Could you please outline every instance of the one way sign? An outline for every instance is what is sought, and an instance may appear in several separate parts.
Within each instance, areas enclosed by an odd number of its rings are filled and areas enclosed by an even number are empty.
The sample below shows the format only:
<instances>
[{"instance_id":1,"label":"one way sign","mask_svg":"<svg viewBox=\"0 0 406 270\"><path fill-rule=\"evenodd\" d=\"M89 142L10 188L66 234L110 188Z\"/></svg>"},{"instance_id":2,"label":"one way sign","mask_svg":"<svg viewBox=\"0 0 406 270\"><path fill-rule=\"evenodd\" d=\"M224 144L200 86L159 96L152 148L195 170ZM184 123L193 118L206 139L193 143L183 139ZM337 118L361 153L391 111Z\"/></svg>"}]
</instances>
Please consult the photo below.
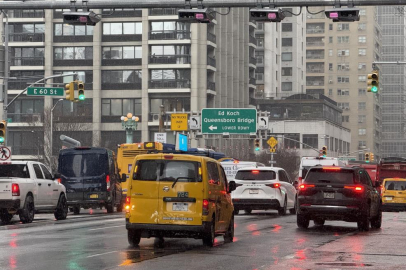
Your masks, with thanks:
<instances>
[{"instance_id":1,"label":"one way sign","mask_svg":"<svg viewBox=\"0 0 406 270\"><path fill-rule=\"evenodd\" d=\"M257 124L258 122L258 129L261 130L267 130L268 128L269 118L264 116L259 116L258 119Z\"/></svg>"},{"instance_id":2,"label":"one way sign","mask_svg":"<svg viewBox=\"0 0 406 270\"><path fill-rule=\"evenodd\" d=\"M200 116L190 116L189 124L190 130L200 130Z\"/></svg>"}]
</instances>

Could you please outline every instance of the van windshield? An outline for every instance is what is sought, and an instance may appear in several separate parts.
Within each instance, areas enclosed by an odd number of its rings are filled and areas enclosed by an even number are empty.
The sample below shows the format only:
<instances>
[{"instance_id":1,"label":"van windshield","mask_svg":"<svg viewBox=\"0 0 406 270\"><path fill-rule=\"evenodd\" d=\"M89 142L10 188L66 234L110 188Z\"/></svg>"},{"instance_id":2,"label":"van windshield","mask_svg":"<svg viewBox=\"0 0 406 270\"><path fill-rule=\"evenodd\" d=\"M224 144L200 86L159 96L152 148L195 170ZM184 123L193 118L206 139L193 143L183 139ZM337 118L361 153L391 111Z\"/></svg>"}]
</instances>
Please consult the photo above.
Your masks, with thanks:
<instances>
[{"instance_id":1,"label":"van windshield","mask_svg":"<svg viewBox=\"0 0 406 270\"><path fill-rule=\"evenodd\" d=\"M355 178L353 170L337 169L332 170L320 168L312 168L308 173L304 181L304 182L309 183L322 183L345 184L354 184L355 180L353 179Z\"/></svg>"},{"instance_id":2,"label":"van windshield","mask_svg":"<svg viewBox=\"0 0 406 270\"><path fill-rule=\"evenodd\" d=\"M385 184L385 189L388 190L406 190L406 181L386 181Z\"/></svg>"},{"instance_id":3,"label":"van windshield","mask_svg":"<svg viewBox=\"0 0 406 270\"><path fill-rule=\"evenodd\" d=\"M149 181L164 181L173 182L178 179L178 182L197 182L201 181L201 180L198 174L199 168L199 163L190 161L164 160L140 160L137 164L137 171L136 176L134 180Z\"/></svg>"},{"instance_id":4,"label":"van windshield","mask_svg":"<svg viewBox=\"0 0 406 270\"><path fill-rule=\"evenodd\" d=\"M108 169L107 158L105 154L74 154L70 155L65 155L61 156L59 161L60 165L59 172L63 175L67 177L90 177L99 176L105 173Z\"/></svg>"},{"instance_id":5,"label":"van windshield","mask_svg":"<svg viewBox=\"0 0 406 270\"><path fill-rule=\"evenodd\" d=\"M241 170L239 171L238 171L235 177L236 180L275 180L276 178L276 174L274 171L254 170Z\"/></svg>"}]
</instances>

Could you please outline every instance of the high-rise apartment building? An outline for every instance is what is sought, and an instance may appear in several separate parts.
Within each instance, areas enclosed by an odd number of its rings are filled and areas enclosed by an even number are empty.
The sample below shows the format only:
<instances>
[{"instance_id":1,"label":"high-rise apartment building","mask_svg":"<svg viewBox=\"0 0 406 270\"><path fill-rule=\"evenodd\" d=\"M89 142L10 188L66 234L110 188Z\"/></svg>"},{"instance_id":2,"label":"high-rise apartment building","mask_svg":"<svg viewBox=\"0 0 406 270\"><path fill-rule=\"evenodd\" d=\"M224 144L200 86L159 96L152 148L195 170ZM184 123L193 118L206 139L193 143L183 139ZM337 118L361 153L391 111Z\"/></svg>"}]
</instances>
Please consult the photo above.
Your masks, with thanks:
<instances>
[{"instance_id":1,"label":"high-rise apartment building","mask_svg":"<svg viewBox=\"0 0 406 270\"><path fill-rule=\"evenodd\" d=\"M219 16L210 24L193 24L177 21L177 9L132 9L94 10L104 18L95 26L76 26L63 24L62 10L21 10L9 11L9 45L11 69L10 76L17 78L9 83L9 101L30 83L46 76L77 71L79 80L85 83L86 100L73 103L65 100L58 102L59 98L21 96L8 110L9 126L8 145L12 146L14 158L28 158L42 155L44 140L49 134L44 132L52 108L54 124L53 137L55 152L61 145L59 135L64 134L80 140L83 145L98 145L115 149L118 144L125 142L125 133L122 129L120 117L129 113L139 117L138 129L134 133L134 142L154 140L154 133L158 131L161 105L166 112L197 111L207 107L247 107L255 89L254 75L255 67L254 51L256 47L254 36L255 24L249 21L248 9L234 7L227 16ZM200 141L199 146L218 146L219 140ZM65 77L52 80L62 86L74 77ZM174 143L174 132L167 132L168 143ZM192 140L192 145L197 146L197 140ZM166 121L167 129L171 121Z\"/></svg>"},{"instance_id":2,"label":"high-rise apartment building","mask_svg":"<svg viewBox=\"0 0 406 270\"><path fill-rule=\"evenodd\" d=\"M381 49L381 30L376 19L376 7L362 7L360 13L360 22L338 22L334 23L329 19L325 18L324 12L314 15L307 13L306 36L306 94L324 94L337 102L339 107L343 110L342 119L343 126L351 130L351 146L350 153L357 157L357 151L368 149L375 154L376 159L380 157L380 152L382 133L380 94L367 93L367 75L372 69L372 62L380 59ZM329 147L336 149L336 139L330 138ZM363 160L363 153L358 153L358 159ZM316 7L310 10L315 13ZM337 149L343 149L339 145Z\"/></svg>"},{"instance_id":3,"label":"high-rise apartment building","mask_svg":"<svg viewBox=\"0 0 406 270\"><path fill-rule=\"evenodd\" d=\"M382 98L382 132L383 136L381 149L382 157L394 156L401 157L405 157L406 119L406 91L405 87L406 79L406 66L394 64L386 65L378 65L380 73L380 91ZM404 7L382 6L378 8L378 21L382 29L382 52L381 61L392 62L401 61L405 61L406 57L406 22L404 14Z\"/></svg>"}]
</instances>

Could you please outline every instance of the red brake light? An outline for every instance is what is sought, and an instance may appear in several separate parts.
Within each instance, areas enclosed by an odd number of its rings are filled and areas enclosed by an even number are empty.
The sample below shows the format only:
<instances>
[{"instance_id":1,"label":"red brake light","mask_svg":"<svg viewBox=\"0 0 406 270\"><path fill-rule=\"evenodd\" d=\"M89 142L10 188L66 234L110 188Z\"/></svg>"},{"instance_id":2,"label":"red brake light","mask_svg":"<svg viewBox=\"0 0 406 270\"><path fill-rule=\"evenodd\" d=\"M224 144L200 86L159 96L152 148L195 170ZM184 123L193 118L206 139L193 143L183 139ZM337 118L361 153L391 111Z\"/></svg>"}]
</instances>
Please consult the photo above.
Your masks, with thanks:
<instances>
[{"instance_id":1,"label":"red brake light","mask_svg":"<svg viewBox=\"0 0 406 270\"><path fill-rule=\"evenodd\" d=\"M164 159L173 159L173 155L164 155Z\"/></svg>"},{"instance_id":2,"label":"red brake light","mask_svg":"<svg viewBox=\"0 0 406 270\"><path fill-rule=\"evenodd\" d=\"M202 205L203 203L203 210L202 214L204 215L208 215L209 213L209 201L206 199L204 199Z\"/></svg>"},{"instance_id":3,"label":"red brake light","mask_svg":"<svg viewBox=\"0 0 406 270\"><path fill-rule=\"evenodd\" d=\"M108 174L106 177L107 191L110 191L110 177Z\"/></svg>"},{"instance_id":4,"label":"red brake light","mask_svg":"<svg viewBox=\"0 0 406 270\"><path fill-rule=\"evenodd\" d=\"M62 180L61 182L61 178L58 178L57 181L59 181L57 182L61 184Z\"/></svg>"},{"instance_id":5,"label":"red brake light","mask_svg":"<svg viewBox=\"0 0 406 270\"><path fill-rule=\"evenodd\" d=\"M266 186L268 186L272 188L279 188L280 187L280 183L274 183L270 184L266 184Z\"/></svg>"},{"instance_id":6,"label":"red brake light","mask_svg":"<svg viewBox=\"0 0 406 270\"><path fill-rule=\"evenodd\" d=\"M323 167L324 170L341 170L341 168L339 167L332 166L330 167Z\"/></svg>"},{"instance_id":7,"label":"red brake light","mask_svg":"<svg viewBox=\"0 0 406 270\"><path fill-rule=\"evenodd\" d=\"M126 213L129 213L130 209L131 197L128 197L127 195L125 202L125 207Z\"/></svg>"},{"instance_id":8,"label":"red brake light","mask_svg":"<svg viewBox=\"0 0 406 270\"><path fill-rule=\"evenodd\" d=\"M258 174L259 172L259 170L253 170L252 173L254 174Z\"/></svg>"},{"instance_id":9,"label":"red brake light","mask_svg":"<svg viewBox=\"0 0 406 270\"><path fill-rule=\"evenodd\" d=\"M299 187L300 190L305 190L307 188L315 187L315 185L301 184Z\"/></svg>"},{"instance_id":10,"label":"red brake light","mask_svg":"<svg viewBox=\"0 0 406 270\"><path fill-rule=\"evenodd\" d=\"M19 185L14 183L12 185L12 196L20 196L20 192Z\"/></svg>"},{"instance_id":11,"label":"red brake light","mask_svg":"<svg viewBox=\"0 0 406 270\"><path fill-rule=\"evenodd\" d=\"M363 186L344 186L344 188L351 189L352 189L357 192L363 192L364 189Z\"/></svg>"}]
</instances>

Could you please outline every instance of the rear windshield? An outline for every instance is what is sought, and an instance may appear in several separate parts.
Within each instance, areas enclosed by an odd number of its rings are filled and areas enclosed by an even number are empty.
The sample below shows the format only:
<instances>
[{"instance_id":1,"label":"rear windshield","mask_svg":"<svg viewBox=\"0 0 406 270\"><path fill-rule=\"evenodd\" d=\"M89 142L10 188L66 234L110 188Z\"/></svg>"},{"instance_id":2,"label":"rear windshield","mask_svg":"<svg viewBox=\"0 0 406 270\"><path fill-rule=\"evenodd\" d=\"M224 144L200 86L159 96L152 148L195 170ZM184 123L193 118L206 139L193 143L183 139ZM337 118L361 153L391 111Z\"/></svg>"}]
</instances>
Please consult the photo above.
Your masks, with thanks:
<instances>
[{"instance_id":1,"label":"rear windshield","mask_svg":"<svg viewBox=\"0 0 406 270\"><path fill-rule=\"evenodd\" d=\"M198 173L200 163L196 162L189 161L149 160L140 160L137 164L137 172L134 180L151 181L164 181L173 182L176 180L179 182L200 182L201 180Z\"/></svg>"},{"instance_id":2,"label":"rear windshield","mask_svg":"<svg viewBox=\"0 0 406 270\"><path fill-rule=\"evenodd\" d=\"M352 184L355 182L354 179L354 171L350 170L345 170L341 169L337 170L330 170L319 168L321 169L314 169L314 168L310 170L309 171L304 181L307 183L319 183L348 184Z\"/></svg>"},{"instance_id":3,"label":"rear windshield","mask_svg":"<svg viewBox=\"0 0 406 270\"><path fill-rule=\"evenodd\" d=\"M99 176L105 173L108 169L107 158L107 154L75 154L73 155L66 155L60 156L59 165L59 171L63 176L70 177L90 177Z\"/></svg>"},{"instance_id":4,"label":"rear windshield","mask_svg":"<svg viewBox=\"0 0 406 270\"><path fill-rule=\"evenodd\" d=\"M386 181L385 184L385 189L388 190L405 190L406 188L406 181Z\"/></svg>"},{"instance_id":5,"label":"rear windshield","mask_svg":"<svg viewBox=\"0 0 406 270\"><path fill-rule=\"evenodd\" d=\"M0 178L8 178L12 177L21 178L29 178L29 173L26 165L24 164L0 164Z\"/></svg>"},{"instance_id":6,"label":"rear windshield","mask_svg":"<svg viewBox=\"0 0 406 270\"><path fill-rule=\"evenodd\" d=\"M258 171L252 170L242 170L238 171L235 177L236 180L275 180L276 178L276 174L274 171L270 171L256 170Z\"/></svg>"}]
</instances>

